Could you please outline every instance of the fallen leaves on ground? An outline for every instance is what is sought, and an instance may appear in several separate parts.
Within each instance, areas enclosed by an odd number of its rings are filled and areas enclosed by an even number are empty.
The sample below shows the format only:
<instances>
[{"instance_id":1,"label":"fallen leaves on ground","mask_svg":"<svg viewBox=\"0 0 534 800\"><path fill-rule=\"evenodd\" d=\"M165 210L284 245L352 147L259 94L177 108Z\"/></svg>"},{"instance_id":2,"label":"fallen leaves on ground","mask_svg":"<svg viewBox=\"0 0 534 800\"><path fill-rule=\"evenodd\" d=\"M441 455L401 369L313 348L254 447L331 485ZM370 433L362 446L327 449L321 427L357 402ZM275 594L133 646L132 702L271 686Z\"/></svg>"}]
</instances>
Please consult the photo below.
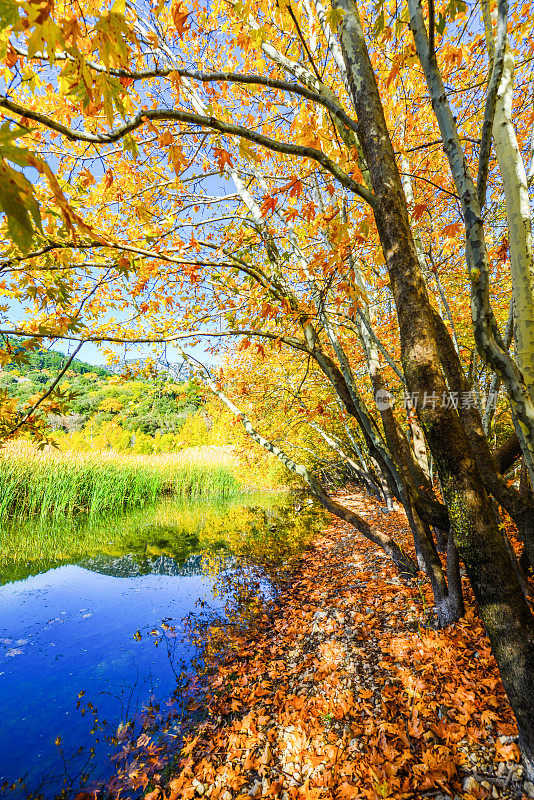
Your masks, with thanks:
<instances>
[{"instance_id":1,"label":"fallen leaves on ground","mask_svg":"<svg viewBox=\"0 0 534 800\"><path fill-rule=\"evenodd\" d=\"M203 720L185 745L168 781L149 792L146 800L188 800L197 796L217 800L248 800L263 797L290 800L338 800L453 796L474 800L489 797L522 797L522 786L515 726L490 649L465 581L467 611L463 620L443 631L426 626L432 603L430 587L422 578L405 585L390 562L374 545L355 535L349 526L336 520L307 548L275 603L259 612L248 629L241 629L239 640L228 643L227 656L210 677ZM407 520L400 509L385 515L377 503L358 493L342 499L374 524L387 529L409 550ZM217 647L221 648L221 630L217 629Z\"/></svg>"}]
</instances>

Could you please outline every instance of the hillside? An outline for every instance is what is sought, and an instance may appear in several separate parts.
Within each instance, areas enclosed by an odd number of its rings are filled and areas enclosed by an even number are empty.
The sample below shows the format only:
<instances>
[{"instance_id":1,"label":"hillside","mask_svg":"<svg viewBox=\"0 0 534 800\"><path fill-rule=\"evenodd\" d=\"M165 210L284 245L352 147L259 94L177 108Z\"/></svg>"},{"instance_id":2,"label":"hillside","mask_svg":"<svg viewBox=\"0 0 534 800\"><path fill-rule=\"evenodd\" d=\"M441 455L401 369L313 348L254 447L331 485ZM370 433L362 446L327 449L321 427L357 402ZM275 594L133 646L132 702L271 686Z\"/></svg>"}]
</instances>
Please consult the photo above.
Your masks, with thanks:
<instances>
[{"instance_id":1,"label":"hillside","mask_svg":"<svg viewBox=\"0 0 534 800\"><path fill-rule=\"evenodd\" d=\"M66 357L64 353L51 349L39 348L35 350L27 352L22 363L16 361L8 363L3 370L5 372L16 373L23 377L33 372L47 370L59 372L64 365ZM107 369L101 366L96 366L87 362L74 358L70 366L70 370L77 374L94 373L102 377L106 377L109 373ZM25 353L22 345L22 340L10 339L10 345L13 350L19 354Z\"/></svg>"},{"instance_id":2,"label":"hillside","mask_svg":"<svg viewBox=\"0 0 534 800\"><path fill-rule=\"evenodd\" d=\"M139 375L129 378L114 374L104 368L74 359L61 382L61 387L74 395L68 414L63 416L51 415L49 421L56 441L62 448L79 450L106 449L144 453L173 451L182 447L207 443L213 426L212 414L205 410L204 394L193 379L177 381L164 372L150 377ZM26 354L21 362L22 347L17 359L0 372L0 390L5 390L10 397L16 398L21 406L27 405L30 399L41 393L65 364L65 355L57 351L40 349Z\"/></svg>"}]
</instances>

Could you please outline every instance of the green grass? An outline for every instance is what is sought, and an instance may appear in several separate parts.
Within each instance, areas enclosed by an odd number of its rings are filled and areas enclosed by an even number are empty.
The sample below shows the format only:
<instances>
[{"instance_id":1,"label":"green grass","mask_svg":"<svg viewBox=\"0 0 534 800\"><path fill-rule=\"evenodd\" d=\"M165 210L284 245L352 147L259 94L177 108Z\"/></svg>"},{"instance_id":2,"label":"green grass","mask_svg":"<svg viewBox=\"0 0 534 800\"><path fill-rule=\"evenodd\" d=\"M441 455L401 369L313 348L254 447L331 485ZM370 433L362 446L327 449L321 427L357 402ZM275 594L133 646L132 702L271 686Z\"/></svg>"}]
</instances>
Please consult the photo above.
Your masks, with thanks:
<instances>
[{"instance_id":1,"label":"green grass","mask_svg":"<svg viewBox=\"0 0 534 800\"><path fill-rule=\"evenodd\" d=\"M241 488L230 465L211 463L205 460L196 461L171 454L152 456L133 456L106 452L86 453L62 453L52 450L41 453L20 443L4 449L0 454L0 521L20 517L57 518L82 513L94 518L105 514L115 514L125 510L153 503L161 496L168 495L180 500L208 498L214 500L223 499L237 495Z\"/></svg>"},{"instance_id":2,"label":"green grass","mask_svg":"<svg viewBox=\"0 0 534 800\"><path fill-rule=\"evenodd\" d=\"M324 526L327 516L322 510L314 507L296 514L286 495L279 492L274 494L254 493L224 500L204 499L184 502L167 498L149 507L136 508L115 516L111 514L92 519L82 516L18 520L0 523L0 585L30 576L64 564L76 563L85 558L100 555L114 557L130 554L140 562L162 555L170 556L181 564L192 553L203 553L206 571L217 571L221 555L232 553L245 558L248 563L261 563L272 567L274 572L301 552L312 536Z\"/></svg>"}]
</instances>

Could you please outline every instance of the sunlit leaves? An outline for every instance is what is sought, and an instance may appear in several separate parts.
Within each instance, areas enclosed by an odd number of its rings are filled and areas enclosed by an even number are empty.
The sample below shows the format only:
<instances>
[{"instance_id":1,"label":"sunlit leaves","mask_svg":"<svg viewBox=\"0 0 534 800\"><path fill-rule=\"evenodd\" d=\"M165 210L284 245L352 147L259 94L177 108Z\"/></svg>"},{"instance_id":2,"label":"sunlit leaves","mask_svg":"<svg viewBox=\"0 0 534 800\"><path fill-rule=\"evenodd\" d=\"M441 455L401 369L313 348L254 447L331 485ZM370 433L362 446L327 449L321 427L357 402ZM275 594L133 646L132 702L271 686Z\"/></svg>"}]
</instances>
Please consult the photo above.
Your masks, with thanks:
<instances>
[{"instance_id":1,"label":"sunlit leaves","mask_svg":"<svg viewBox=\"0 0 534 800\"><path fill-rule=\"evenodd\" d=\"M0 0L0 31L8 27L16 27L20 22L19 10L20 6L17 0Z\"/></svg>"},{"instance_id":2,"label":"sunlit leaves","mask_svg":"<svg viewBox=\"0 0 534 800\"><path fill-rule=\"evenodd\" d=\"M6 216L9 234L20 249L26 251L30 246L36 230L41 231L42 227L40 213L34 190L30 182L22 172L17 171L10 166L8 160L23 168L30 166L31 156L29 151L14 144L14 141L25 133L24 129L11 129L8 123L4 123L0 129L0 207Z\"/></svg>"},{"instance_id":3,"label":"sunlit leaves","mask_svg":"<svg viewBox=\"0 0 534 800\"><path fill-rule=\"evenodd\" d=\"M182 37L188 29L186 23L189 16L189 13L184 4L181 0L173 0L171 7L171 16L178 36Z\"/></svg>"},{"instance_id":4,"label":"sunlit leaves","mask_svg":"<svg viewBox=\"0 0 534 800\"><path fill-rule=\"evenodd\" d=\"M75 142L36 122L26 144L50 169L34 164L40 175L31 188L25 182L35 175L6 158L4 163L20 175L6 232L17 252L36 244L42 234L33 212L40 205L45 236L73 248L39 257L5 285L25 302L34 301L41 322L63 320L65 296L81 303L88 333L138 333L139 318L145 335L169 336L192 329L220 329L228 318L235 329L253 325L275 336L300 336L299 318L318 313L317 292L344 328L343 342L353 358L362 359L350 320L371 295L378 309L377 331L389 350L398 352L397 329L382 255L370 209L343 189L316 162L273 152L246 138L228 136L174 119L145 119L139 127L108 143ZM202 6L194 2L154 3L150 17L119 0L104 5L85 0L77 12L46 0L16 4L2 0L4 67L14 100L96 140L147 110L183 111L230 122L283 142L315 147L360 183L366 180L364 159L331 110L291 91L235 81L195 79L178 74L181 67L206 73L228 71L278 80L317 91L318 74L325 94L350 116L354 113L328 37L336 34L343 12L326 7L323 19L312 9L256 1ZM362 20L400 169L411 176L414 198L410 210L425 252L433 257L426 276L437 307L442 302L433 275L439 276L455 321L468 319L461 240L462 232L436 126L406 24L406 9L385 0L362 7ZM466 31L458 41L453 20L462 18L461 3L436 3L436 13L449 23L439 38L438 57L458 108L468 160L476 155L481 91L486 75L479 30ZM504 251L492 250L498 287L506 285L508 267ZM520 111L522 146L528 147L528 79ZM462 355L473 346L468 323L462 323ZM70 292L41 274L48 270L62 273ZM498 313L500 322L506 307L506 289L499 290ZM32 61L16 51L31 39ZM503 216L495 211L496 243ZM249 194L235 192L234 174ZM492 187L496 204L500 190L497 178ZM121 248L143 251L121 257ZM116 320L127 317L124 329Z\"/></svg>"},{"instance_id":5,"label":"sunlit leaves","mask_svg":"<svg viewBox=\"0 0 534 800\"><path fill-rule=\"evenodd\" d=\"M233 164L232 157L228 151L221 147L213 147L213 153L217 161L217 163L220 173L223 174L226 165L232 166Z\"/></svg>"},{"instance_id":6,"label":"sunlit leaves","mask_svg":"<svg viewBox=\"0 0 534 800\"><path fill-rule=\"evenodd\" d=\"M100 18L95 27L95 43L98 49L102 61L107 69L113 67L117 68L124 67L128 64L130 50L127 41L132 39L132 31L125 21L124 14L112 10Z\"/></svg>"},{"instance_id":7,"label":"sunlit leaves","mask_svg":"<svg viewBox=\"0 0 534 800\"><path fill-rule=\"evenodd\" d=\"M175 800L208 790L220 798L230 786L243 797L286 795L295 800L330 798L377 800L390 797L415 797L427 793L461 794L464 775L472 770L473 755L480 752L499 761L518 759L517 745L498 742L499 734L514 734L510 713L480 620L471 606L463 622L445 631L434 631L425 625L425 596L415 587L401 587L387 562L379 558L372 547L352 540L343 524L332 524L307 548L289 582L282 585L281 600L273 608L257 605L255 615L247 615L244 604L225 627L216 622L194 633L202 643L207 669L207 692L202 702L203 722L188 735L164 792ZM374 501L353 492L348 502L388 527L397 528L406 522L401 512L383 516ZM276 568L266 566L270 578L277 584ZM148 795L149 800L157 800L159 786ZM242 587L235 575L235 594ZM193 699L191 709L199 707Z\"/></svg>"}]
</instances>

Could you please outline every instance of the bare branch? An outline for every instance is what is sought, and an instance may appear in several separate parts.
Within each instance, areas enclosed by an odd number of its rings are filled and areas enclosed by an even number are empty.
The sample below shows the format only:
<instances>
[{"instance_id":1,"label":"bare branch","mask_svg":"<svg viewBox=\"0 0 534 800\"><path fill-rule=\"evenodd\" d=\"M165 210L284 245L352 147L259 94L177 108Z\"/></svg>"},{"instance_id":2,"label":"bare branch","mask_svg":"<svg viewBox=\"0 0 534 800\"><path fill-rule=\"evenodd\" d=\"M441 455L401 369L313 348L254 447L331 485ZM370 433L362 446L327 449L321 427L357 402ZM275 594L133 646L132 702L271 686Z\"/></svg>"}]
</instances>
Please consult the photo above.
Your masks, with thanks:
<instances>
[{"instance_id":1,"label":"bare branch","mask_svg":"<svg viewBox=\"0 0 534 800\"><path fill-rule=\"evenodd\" d=\"M48 398L60 381L70 366L75 357L85 342L83 339L58 374L47 390L26 413L19 421L5 436L6 439L10 437L25 424L41 404Z\"/></svg>"}]
</instances>

